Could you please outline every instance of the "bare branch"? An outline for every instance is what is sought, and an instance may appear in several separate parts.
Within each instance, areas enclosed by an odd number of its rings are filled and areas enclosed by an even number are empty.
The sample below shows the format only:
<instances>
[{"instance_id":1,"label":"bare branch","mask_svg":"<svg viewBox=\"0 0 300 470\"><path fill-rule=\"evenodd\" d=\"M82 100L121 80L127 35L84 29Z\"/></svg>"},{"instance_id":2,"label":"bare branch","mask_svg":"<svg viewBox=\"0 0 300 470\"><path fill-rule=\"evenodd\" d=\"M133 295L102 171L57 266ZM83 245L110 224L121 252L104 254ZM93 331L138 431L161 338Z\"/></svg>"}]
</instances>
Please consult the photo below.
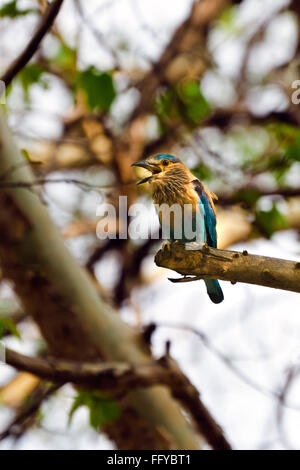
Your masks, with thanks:
<instances>
[{"instance_id":1,"label":"bare branch","mask_svg":"<svg viewBox=\"0 0 300 470\"><path fill-rule=\"evenodd\" d=\"M5 83L6 87L10 84L15 77L30 60L33 56L37 50L42 40L47 33L51 27L61 7L63 0L54 0L49 6L46 11L34 35L29 43L19 57L14 61L6 72L2 77L1 80Z\"/></svg>"},{"instance_id":2,"label":"bare branch","mask_svg":"<svg viewBox=\"0 0 300 470\"><path fill-rule=\"evenodd\" d=\"M114 61L114 67L116 68L120 68L119 58L117 52L110 45L106 38L105 34L101 33L100 31L95 28L91 20L85 16L80 0L75 0L74 5L80 17L81 22L86 25L101 47L102 46L111 56Z\"/></svg>"},{"instance_id":3,"label":"bare branch","mask_svg":"<svg viewBox=\"0 0 300 470\"><path fill-rule=\"evenodd\" d=\"M6 349L6 363L20 370L30 372L42 378L61 384L69 382L79 385L99 388L103 391L107 391L114 396L119 397L130 392L133 388L148 387L156 385L165 385L169 387L173 397L181 402L193 417L201 433L206 438L208 443L215 449L229 450L230 446L223 434L222 430L205 407L200 399L198 391L180 370L177 365L169 356L165 356L161 359L147 364L131 365L124 363L80 363L55 359L47 360L43 358L29 357L8 349Z\"/></svg>"},{"instance_id":4,"label":"bare branch","mask_svg":"<svg viewBox=\"0 0 300 470\"><path fill-rule=\"evenodd\" d=\"M289 198L296 197L300 196L300 187L287 187L277 188L274 190L270 190L248 185L250 186L244 186L236 191L236 193L228 194L221 195L218 199L218 204L222 206L228 206L233 205L240 202L237 194L239 190L244 190L255 191L261 196L280 196L284 198Z\"/></svg>"},{"instance_id":5,"label":"bare branch","mask_svg":"<svg viewBox=\"0 0 300 470\"><path fill-rule=\"evenodd\" d=\"M280 259L248 254L248 251L239 252L220 250L205 246L202 250L187 250L184 245L176 244L172 244L170 250L161 250L156 254L155 261L157 265L163 267L174 270L186 277L181 279L185 281L203 279L219 279L229 281L233 283L240 282L265 286L289 291L300 292L300 262L290 261ZM195 276L193 278L185 276Z\"/></svg>"},{"instance_id":6,"label":"bare branch","mask_svg":"<svg viewBox=\"0 0 300 470\"><path fill-rule=\"evenodd\" d=\"M48 178L39 178L35 180L30 182L26 181L2 181L0 176L0 188L7 189L20 188L27 189L31 189L37 186L42 186L46 184L59 184L63 183L68 184L72 184L76 185L82 189L87 190L109 190L115 186L109 185L98 185L89 183L82 180L77 179L73 178L58 178L54 179ZM129 182L128 185L136 183L134 182Z\"/></svg>"},{"instance_id":7,"label":"bare branch","mask_svg":"<svg viewBox=\"0 0 300 470\"><path fill-rule=\"evenodd\" d=\"M216 18L221 11L227 6L228 0L204 0L195 2L192 7L190 13L184 22L176 29L169 42L158 61L153 66L147 75L141 81L138 86L140 93L140 99L139 103L131 115L128 122L132 121L142 114L149 111L154 95L160 84L166 82L166 72L169 65L176 56L181 53L192 50L207 25Z\"/></svg>"},{"instance_id":8,"label":"bare branch","mask_svg":"<svg viewBox=\"0 0 300 470\"><path fill-rule=\"evenodd\" d=\"M29 401L25 403L17 413L15 417L12 421L3 432L0 433L0 441L8 437L20 438L29 427L34 423L36 419L36 415L42 403L55 393L60 387L60 385L55 385L45 386L45 384L40 384L37 388L32 394Z\"/></svg>"}]
</instances>

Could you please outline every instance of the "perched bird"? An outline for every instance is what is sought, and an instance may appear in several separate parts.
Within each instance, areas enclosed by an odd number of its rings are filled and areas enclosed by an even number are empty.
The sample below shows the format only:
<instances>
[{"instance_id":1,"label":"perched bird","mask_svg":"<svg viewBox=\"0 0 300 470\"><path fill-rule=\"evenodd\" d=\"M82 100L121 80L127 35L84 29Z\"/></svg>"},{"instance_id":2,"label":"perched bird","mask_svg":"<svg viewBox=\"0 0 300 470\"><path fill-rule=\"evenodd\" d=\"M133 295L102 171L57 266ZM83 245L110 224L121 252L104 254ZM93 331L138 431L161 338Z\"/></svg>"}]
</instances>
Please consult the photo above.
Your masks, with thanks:
<instances>
[{"instance_id":1,"label":"perched bird","mask_svg":"<svg viewBox=\"0 0 300 470\"><path fill-rule=\"evenodd\" d=\"M162 247L164 248L171 243L177 242L184 243L188 245L192 243L203 244L216 248L217 244L216 223L216 217L213 199L217 199L217 196L206 188L190 171L179 158L168 154L159 154L142 161L133 163L132 166L141 167L151 172L151 175L143 179L137 183L139 185L148 182L151 188L153 201L158 208L158 213L163 233L168 232L168 242ZM222 290L217 280L206 279L205 282L208 294L212 302L216 304L222 302L224 298ZM169 217L165 217L167 207L180 207L182 213L186 214L179 218L169 213Z\"/></svg>"}]
</instances>

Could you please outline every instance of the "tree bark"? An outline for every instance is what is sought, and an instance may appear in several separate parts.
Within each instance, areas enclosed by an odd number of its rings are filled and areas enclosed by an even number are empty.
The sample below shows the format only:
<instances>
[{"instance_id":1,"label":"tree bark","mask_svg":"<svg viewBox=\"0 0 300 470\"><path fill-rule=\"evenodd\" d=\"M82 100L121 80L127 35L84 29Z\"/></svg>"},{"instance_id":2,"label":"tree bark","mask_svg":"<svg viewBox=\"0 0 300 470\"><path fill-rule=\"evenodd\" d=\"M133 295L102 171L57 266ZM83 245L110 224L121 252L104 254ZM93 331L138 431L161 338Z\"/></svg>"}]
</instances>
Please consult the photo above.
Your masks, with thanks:
<instances>
[{"instance_id":1,"label":"tree bark","mask_svg":"<svg viewBox=\"0 0 300 470\"><path fill-rule=\"evenodd\" d=\"M207 411L200 399L198 390L194 387L187 377L183 375L178 366L168 355L150 363L135 366L124 363L80 363L58 360L30 357L23 355L7 348L6 353L6 363L20 370L32 372L42 378L60 384L70 382L87 386L99 387L103 391L108 391L114 397L125 395L133 388L148 387L159 384L168 386L173 397L179 400L186 408L194 419L201 434L205 435L208 443L216 450L231 450L230 445L225 438L222 430Z\"/></svg>"},{"instance_id":2,"label":"tree bark","mask_svg":"<svg viewBox=\"0 0 300 470\"><path fill-rule=\"evenodd\" d=\"M242 253L233 251L216 249L206 246L200 250L188 250L185 246L176 243L171 245L170 251L169 249L160 250L156 255L155 260L157 265L163 267L171 269L185 276L196 276L196 279L218 279L232 282L233 283L240 282L258 285L296 292L300 292L300 262L293 261L248 254L247 250ZM186 278L181 282L192 280L194 278Z\"/></svg>"}]
</instances>

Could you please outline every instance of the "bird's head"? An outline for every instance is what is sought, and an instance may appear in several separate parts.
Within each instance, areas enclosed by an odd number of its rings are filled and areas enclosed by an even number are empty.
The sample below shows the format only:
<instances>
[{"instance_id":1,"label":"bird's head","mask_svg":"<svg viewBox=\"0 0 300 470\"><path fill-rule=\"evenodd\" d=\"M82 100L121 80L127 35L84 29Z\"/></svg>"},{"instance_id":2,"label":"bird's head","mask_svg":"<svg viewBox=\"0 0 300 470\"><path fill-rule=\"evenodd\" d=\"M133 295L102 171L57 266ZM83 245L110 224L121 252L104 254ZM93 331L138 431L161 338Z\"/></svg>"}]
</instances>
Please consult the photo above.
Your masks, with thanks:
<instances>
[{"instance_id":1,"label":"bird's head","mask_svg":"<svg viewBox=\"0 0 300 470\"><path fill-rule=\"evenodd\" d=\"M130 166L140 167L144 168L149 171L151 175L143 179L136 184L139 185L147 182L154 183L164 179L177 171L183 170L185 167L179 158L169 154L157 154L159 155L152 156L144 160L134 163Z\"/></svg>"}]
</instances>

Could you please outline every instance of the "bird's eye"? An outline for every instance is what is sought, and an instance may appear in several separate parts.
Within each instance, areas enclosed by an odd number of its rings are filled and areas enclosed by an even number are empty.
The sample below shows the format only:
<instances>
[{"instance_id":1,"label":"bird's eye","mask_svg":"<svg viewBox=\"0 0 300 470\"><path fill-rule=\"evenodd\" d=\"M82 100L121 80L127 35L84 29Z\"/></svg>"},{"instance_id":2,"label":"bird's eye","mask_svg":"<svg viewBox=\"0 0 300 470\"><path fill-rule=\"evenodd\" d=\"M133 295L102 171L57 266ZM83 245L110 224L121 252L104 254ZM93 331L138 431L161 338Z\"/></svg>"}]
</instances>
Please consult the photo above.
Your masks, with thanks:
<instances>
[{"instance_id":1,"label":"bird's eye","mask_svg":"<svg viewBox=\"0 0 300 470\"><path fill-rule=\"evenodd\" d=\"M169 165L169 161L167 160L163 160L162 164L164 165L162 166L168 166Z\"/></svg>"}]
</instances>

